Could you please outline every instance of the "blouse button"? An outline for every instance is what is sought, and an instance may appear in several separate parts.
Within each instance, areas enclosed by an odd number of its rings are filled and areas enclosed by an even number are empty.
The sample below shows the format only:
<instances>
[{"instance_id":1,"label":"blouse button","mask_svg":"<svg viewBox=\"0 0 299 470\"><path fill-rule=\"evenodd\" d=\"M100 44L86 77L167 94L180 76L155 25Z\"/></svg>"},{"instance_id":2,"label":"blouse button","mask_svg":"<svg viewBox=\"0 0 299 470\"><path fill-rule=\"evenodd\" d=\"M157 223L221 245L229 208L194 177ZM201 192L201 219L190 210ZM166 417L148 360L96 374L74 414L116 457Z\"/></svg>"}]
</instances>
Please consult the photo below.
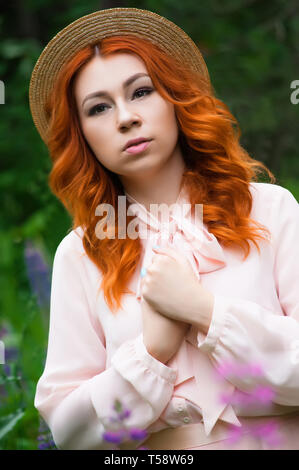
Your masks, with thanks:
<instances>
[{"instance_id":1,"label":"blouse button","mask_svg":"<svg viewBox=\"0 0 299 470\"><path fill-rule=\"evenodd\" d=\"M183 410L183 406L181 405L179 405L177 409L179 410L177 411L182 411Z\"/></svg>"},{"instance_id":2,"label":"blouse button","mask_svg":"<svg viewBox=\"0 0 299 470\"><path fill-rule=\"evenodd\" d=\"M190 421L189 417L186 417L182 420L186 423L188 423Z\"/></svg>"}]
</instances>

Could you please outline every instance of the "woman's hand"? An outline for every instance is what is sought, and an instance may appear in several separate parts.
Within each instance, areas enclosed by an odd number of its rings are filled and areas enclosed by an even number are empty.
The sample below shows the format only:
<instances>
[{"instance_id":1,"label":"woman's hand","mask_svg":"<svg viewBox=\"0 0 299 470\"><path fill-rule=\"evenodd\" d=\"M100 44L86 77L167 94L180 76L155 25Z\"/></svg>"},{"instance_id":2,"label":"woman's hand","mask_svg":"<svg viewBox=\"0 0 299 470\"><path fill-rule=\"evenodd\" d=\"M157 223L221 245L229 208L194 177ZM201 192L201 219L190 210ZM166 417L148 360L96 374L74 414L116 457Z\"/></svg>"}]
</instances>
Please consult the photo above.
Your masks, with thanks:
<instances>
[{"instance_id":1,"label":"woman's hand","mask_svg":"<svg viewBox=\"0 0 299 470\"><path fill-rule=\"evenodd\" d=\"M143 297L154 310L172 319L195 325L204 332L207 332L210 325L214 302L214 297L212 293L202 287L195 274L188 260L180 253L172 247L159 247L159 250L153 249L157 254L153 256L152 263L147 269L146 275L141 279L141 292Z\"/></svg>"},{"instance_id":2,"label":"woman's hand","mask_svg":"<svg viewBox=\"0 0 299 470\"><path fill-rule=\"evenodd\" d=\"M148 353L164 364L169 361L179 348L190 325L189 324L173 320L163 315L156 311L142 298L141 302L143 325L143 340Z\"/></svg>"}]
</instances>

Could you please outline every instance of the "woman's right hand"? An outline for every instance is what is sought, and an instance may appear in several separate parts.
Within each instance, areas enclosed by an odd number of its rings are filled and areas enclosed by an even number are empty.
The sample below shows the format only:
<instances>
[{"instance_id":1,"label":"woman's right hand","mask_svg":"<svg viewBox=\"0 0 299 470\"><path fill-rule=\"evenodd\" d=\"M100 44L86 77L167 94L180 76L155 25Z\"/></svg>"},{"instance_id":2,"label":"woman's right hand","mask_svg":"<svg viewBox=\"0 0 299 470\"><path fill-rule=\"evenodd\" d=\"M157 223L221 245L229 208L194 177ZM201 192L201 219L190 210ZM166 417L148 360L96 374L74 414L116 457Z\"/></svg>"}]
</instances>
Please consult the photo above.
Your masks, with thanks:
<instances>
[{"instance_id":1,"label":"woman's right hand","mask_svg":"<svg viewBox=\"0 0 299 470\"><path fill-rule=\"evenodd\" d=\"M179 348L190 326L190 324L172 319L167 317L153 309L147 301L142 298L141 303L143 327L143 341L148 353L164 364L169 361Z\"/></svg>"}]
</instances>

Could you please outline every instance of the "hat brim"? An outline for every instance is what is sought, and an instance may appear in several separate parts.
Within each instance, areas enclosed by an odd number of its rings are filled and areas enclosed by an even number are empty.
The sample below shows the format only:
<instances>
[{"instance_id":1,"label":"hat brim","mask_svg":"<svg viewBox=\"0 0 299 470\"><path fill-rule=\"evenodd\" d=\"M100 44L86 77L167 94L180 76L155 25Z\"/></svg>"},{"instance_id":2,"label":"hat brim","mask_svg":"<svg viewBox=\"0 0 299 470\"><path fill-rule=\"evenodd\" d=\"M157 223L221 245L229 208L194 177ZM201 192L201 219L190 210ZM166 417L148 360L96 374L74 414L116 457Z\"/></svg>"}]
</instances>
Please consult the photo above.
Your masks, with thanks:
<instances>
[{"instance_id":1,"label":"hat brim","mask_svg":"<svg viewBox=\"0 0 299 470\"><path fill-rule=\"evenodd\" d=\"M48 120L45 110L45 104L61 68L81 49L106 37L122 34L132 34L149 40L177 59L189 64L193 69L201 74L210 82L209 74L205 62L199 49L187 34L179 27L169 20L151 11L134 8L112 8L110 9L100 10L84 16L73 22L56 34L43 50L37 61L32 73L29 88L29 103L33 121L43 141L47 143Z\"/></svg>"}]
</instances>

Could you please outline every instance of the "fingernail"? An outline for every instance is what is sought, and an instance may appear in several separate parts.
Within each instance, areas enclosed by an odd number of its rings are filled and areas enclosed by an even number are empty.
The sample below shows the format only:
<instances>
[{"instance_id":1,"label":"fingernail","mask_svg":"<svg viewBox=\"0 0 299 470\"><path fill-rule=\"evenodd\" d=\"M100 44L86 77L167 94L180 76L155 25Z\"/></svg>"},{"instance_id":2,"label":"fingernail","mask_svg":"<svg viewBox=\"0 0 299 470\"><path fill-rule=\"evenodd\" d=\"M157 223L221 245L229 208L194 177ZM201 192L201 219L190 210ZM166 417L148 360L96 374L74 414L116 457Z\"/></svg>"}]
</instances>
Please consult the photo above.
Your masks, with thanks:
<instances>
[{"instance_id":1,"label":"fingernail","mask_svg":"<svg viewBox=\"0 0 299 470\"><path fill-rule=\"evenodd\" d=\"M143 277L146 275L146 268L143 267L140 272L140 276Z\"/></svg>"}]
</instances>

